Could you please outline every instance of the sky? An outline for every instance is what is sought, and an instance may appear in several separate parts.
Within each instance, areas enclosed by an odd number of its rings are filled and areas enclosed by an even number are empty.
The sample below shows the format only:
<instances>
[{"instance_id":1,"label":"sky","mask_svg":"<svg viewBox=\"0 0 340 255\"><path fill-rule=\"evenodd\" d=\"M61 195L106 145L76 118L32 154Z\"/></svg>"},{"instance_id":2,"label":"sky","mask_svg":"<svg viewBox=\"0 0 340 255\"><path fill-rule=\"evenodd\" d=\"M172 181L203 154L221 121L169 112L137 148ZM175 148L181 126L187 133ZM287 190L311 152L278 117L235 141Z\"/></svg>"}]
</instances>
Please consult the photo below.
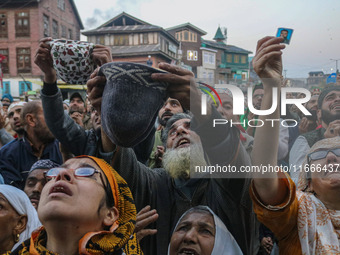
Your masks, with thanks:
<instances>
[{"instance_id":1,"label":"sky","mask_svg":"<svg viewBox=\"0 0 340 255\"><path fill-rule=\"evenodd\" d=\"M257 41L263 37L269 35L275 36L278 27L284 27L294 29L291 41L284 51L283 56L283 63L287 78L307 78L310 71L322 71L326 73L335 72L336 64L334 60L338 60L338 69L340 69L340 0L334 0L212 0L207 1L197 0L174 0L168 1L159 0L74 0L86 31L95 28L124 11L135 17L151 24L167 28L189 22L208 33L203 38L211 41L218 27L227 28L227 43L253 52L252 57L255 53Z\"/></svg>"}]
</instances>

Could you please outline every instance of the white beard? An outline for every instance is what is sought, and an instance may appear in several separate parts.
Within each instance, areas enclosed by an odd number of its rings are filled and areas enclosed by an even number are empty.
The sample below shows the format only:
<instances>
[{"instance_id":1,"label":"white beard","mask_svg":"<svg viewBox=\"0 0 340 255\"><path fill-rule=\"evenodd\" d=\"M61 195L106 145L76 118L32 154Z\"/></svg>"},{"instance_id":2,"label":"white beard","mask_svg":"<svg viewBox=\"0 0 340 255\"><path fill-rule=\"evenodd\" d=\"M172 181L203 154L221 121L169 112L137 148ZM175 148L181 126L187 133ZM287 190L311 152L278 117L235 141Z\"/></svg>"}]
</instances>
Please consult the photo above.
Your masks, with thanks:
<instances>
[{"instance_id":1,"label":"white beard","mask_svg":"<svg viewBox=\"0 0 340 255\"><path fill-rule=\"evenodd\" d=\"M167 149L163 156L163 160L162 161L164 169L169 173L171 177L176 178L183 177L181 178L190 179L190 168L194 169L194 165L206 166L206 160L205 162L202 146L197 144L192 144L188 147L181 148L175 149Z\"/></svg>"}]
</instances>

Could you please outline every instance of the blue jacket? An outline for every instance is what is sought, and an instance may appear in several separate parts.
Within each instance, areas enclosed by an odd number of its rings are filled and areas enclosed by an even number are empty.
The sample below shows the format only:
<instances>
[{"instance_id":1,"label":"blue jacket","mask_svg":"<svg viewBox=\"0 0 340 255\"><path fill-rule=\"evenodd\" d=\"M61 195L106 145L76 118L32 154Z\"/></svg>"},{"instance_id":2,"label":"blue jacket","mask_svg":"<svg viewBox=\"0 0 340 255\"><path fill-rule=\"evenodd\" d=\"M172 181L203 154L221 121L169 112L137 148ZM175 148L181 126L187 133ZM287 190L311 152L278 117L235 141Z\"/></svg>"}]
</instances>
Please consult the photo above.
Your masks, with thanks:
<instances>
[{"instance_id":1,"label":"blue jacket","mask_svg":"<svg viewBox=\"0 0 340 255\"><path fill-rule=\"evenodd\" d=\"M59 143L56 139L54 142L47 144L40 158L36 157L32 152L32 148L29 142L24 137L22 138L13 140L13 141L7 144L0 149L0 173L4 179L5 184L9 184L17 187L23 189L30 169L33 164L37 161L41 159L49 159L54 161L62 165L62 156L59 149Z\"/></svg>"}]
</instances>

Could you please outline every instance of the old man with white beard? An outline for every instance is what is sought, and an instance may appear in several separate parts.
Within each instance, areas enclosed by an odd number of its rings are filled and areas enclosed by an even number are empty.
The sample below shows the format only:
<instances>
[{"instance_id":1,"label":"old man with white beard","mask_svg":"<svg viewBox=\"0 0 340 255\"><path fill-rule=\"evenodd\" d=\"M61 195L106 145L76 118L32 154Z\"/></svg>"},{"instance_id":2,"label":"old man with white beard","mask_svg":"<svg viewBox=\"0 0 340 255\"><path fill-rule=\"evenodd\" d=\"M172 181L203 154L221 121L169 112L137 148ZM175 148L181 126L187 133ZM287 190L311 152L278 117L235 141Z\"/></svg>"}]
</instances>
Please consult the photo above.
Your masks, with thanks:
<instances>
[{"instance_id":1,"label":"old man with white beard","mask_svg":"<svg viewBox=\"0 0 340 255\"><path fill-rule=\"evenodd\" d=\"M168 120L162 136L165 152L163 159L164 168L151 169L138 162L132 148L117 147L112 164L114 168L127 182L132 192L138 212L147 205L156 210L159 216L157 221L149 227L157 229L157 234L145 237L141 243L144 254L166 254L171 235L176 223L182 214L190 208L199 205L207 205L216 213L234 237L244 254L256 254L259 244L258 237L255 232L258 228L248 193L249 179L241 178L217 178L213 175L203 178L194 178L190 174L190 165L233 165L238 168L242 165L250 165L250 158L240 142L238 128L225 125L221 125L215 129L215 134L205 135L211 128L212 119L221 119L222 117L214 107L207 105L207 115L203 117L200 113L201 95L195 86L190 85L193 75L190 71L164 63L158 66L169 73L154 74L151 76L154 80L165 81L171 84L168 89L169 96L180 101L181 105L192 112L193 116L182 113L177 114ZM95 77L87 82L89 97L94 107L100 111L100 100L105 77Z\"/></svg>"}]
</instances>

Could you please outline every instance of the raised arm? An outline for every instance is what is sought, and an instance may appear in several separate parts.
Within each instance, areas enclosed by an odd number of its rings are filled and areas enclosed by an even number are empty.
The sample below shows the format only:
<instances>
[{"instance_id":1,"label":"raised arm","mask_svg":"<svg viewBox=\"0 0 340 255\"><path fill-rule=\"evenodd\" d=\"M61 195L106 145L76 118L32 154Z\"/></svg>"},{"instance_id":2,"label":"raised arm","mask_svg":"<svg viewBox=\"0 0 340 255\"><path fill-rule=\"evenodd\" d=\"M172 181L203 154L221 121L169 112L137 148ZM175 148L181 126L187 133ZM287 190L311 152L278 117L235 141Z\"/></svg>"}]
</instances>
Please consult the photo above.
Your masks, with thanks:
<instances>
[{"instance_id":1,"label":"raised arm","mask_svg":"<svg viewBox=\"0 0 340 255\"><path fill-rule=\"evenodd\" d=\"M262 100L261 110L266 110L271 108L273 101L273 92L272 88L277 88L277 98L279 103L279 98L282 79L282 50L285 46L280 44L283 40L282 38L270 37L266 37L258 41L256 54L253 60L254 69L261 79L264 87L264 96ZM272 114L264 116L259 116L259 119L263 121L264 125L256 129L252 157L253 165L260 166L277 166L277 159L279 136L279 122L275 120L273 126L271 121L266 121L266 119L279 119L280 115L279 111L280 109L279 105ZM282 202L287 191L285 187L279 178L278 174L274 172L266 172L265 176L261 173L254 173L253 175L254 185L257 193L264 204L269 205L276 205Z\"/></svg>"}]
</instances>

